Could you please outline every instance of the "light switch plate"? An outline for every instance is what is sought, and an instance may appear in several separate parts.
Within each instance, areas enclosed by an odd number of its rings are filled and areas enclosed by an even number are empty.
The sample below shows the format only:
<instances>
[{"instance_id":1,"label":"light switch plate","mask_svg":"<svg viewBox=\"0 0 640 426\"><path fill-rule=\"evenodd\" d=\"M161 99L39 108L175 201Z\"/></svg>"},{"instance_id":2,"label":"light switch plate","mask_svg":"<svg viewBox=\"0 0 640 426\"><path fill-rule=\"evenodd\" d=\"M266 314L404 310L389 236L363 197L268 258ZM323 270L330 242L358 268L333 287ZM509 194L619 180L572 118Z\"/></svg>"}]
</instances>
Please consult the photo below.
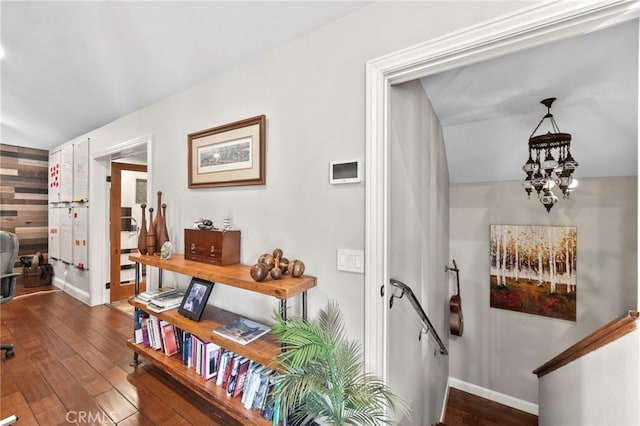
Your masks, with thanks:
<instances>
[{"instance_id":1,"label":"light switch plate","mask_svg":"<svg viewBox=\"0 0 640 426\"><path fill-rule=\"evenodd\" d=\"M359 250L337 249L337 269L341 271L353 272L358 273L364 274L364 251Z\"/></svg>"}]
</instances>

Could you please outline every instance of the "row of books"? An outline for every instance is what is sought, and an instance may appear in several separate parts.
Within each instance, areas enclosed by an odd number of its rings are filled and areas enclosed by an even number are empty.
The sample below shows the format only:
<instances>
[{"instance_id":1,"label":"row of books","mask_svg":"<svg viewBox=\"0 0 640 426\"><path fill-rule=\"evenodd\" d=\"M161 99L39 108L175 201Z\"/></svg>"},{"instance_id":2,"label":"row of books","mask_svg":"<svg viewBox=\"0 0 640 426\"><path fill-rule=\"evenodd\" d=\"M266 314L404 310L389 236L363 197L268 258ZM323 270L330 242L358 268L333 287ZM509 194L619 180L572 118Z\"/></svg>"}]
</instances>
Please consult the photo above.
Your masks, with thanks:
<instances>
[{"instance_id":1,"label":"row of books","mask_svg":"<svg viewBox=\"0 0 640 426\"><path fill-rule=\"evenodd\" d=\"M181 362L196 373L204 380L215 380L215 384L223 388L228 398L240 398L243 405L246 409L259 410L265 419L270 420L275 416L277 421L277 410L273 395L273 390L275 386L275 374L273 370L249 359L219 346L212 342L208 342L153 315L141 310L136 310L134 316L134 342L162 352L167 356L172 356L180 354Z\"/></svg>"},{"instance_id":2,"label":"row of books","mask_svg":"<svg viewBox=\"0 0 640 426\"><path fill-rule=\"evenodd\" d=\"M176 355L179 351L178 344L179 334L173 325L143 311L136 310L134 316L134 342L157 350L162 350L168 356Z\"/></svg>"},{"instance_id":3,"label":"row of books","mask_svg":"<svg viewBox=\"0 0 640 426\"><path fill-rule=\"evenodd\" d=\"M272 395L275 384L275 375L273 370L249 359L219 346L211 342L207 342L182 330L182 362L201 376L204 380L215 380L215 384L223 388L228 398L240 398L245 409L260 410L263 417L268 420L273 420L275 403Z\"/></svg>"}]
</instances>

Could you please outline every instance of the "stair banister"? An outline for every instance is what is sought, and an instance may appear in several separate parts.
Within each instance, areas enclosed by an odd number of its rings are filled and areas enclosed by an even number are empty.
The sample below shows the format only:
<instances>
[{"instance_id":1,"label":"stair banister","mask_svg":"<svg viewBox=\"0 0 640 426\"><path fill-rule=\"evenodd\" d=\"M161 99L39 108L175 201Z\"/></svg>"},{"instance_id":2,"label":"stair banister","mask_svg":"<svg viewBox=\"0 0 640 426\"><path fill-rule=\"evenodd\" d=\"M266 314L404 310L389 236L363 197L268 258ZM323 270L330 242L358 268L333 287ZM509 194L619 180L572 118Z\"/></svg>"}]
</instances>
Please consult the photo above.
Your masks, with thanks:
<instances>
[{"instance_id":1,"label":"stair banister","mask_svg":"<svg viewBox=\"0 0 640 426\"><path fill-rule=\"evenodd\" d=\"M391 285L403 291L400 296L391 295L389 302L389 307L392 308L394 298L401 298L406 295L422 321L426 329L425 333L427 334L431 332L439 347L439 352L444 355L448 355L448 352L440 337L413 292L410 287L402 282L391 278L390 282ZM420 339L423 333L422 330L418 339Z\"/></svg>"}]
</instances>

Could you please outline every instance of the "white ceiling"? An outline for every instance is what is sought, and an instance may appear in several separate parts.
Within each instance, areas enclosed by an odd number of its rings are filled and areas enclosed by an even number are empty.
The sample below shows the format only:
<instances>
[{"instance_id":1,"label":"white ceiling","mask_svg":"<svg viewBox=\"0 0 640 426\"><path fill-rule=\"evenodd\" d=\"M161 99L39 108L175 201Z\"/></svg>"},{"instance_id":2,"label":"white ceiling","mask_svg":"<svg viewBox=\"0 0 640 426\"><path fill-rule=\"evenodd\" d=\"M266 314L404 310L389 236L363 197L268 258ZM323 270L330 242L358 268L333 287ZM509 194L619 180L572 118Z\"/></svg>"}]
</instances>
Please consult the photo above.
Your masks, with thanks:
<instances>
[{"instance_id":1,"label":"white ceiling","mask_svg":"<svg viewBox=\"0 0 640 426\"><path fill-rule=\"evenodd\" d=\"M581 36L552 43L488 61L426 77L420 80L443 126L451 183L460 183L524 179L525 175L521 168L528 157L528 139L547 109L538 102L549 97L557 98L551 110L561 131L572 134L571 152L580 165L574 173L574 177L637 176L638 110L638 27L635 20L625 24Z\"/></svg>"},{"instance_id":2,"label":"white ceiling","mask_svg":"<svg viewBox=\"0 0 640 426\"><path fill-rule=\"evenodd\" d=\"M277 46L362 7L366 2L324 1L297 2L141 1L106 2L84 1L61 2L55 1L0 1L0 44L7 55L0 62L1 81L0 86L0 142L12 145L50 149L134 111L197 83L219 71Z\"/></svg>"},{"instance_id":3,"label":"white ceiling","mask_svg":"<svg viewBox=\"0 0 640 426\"><path fill-rule=\"evenodd\" d=\"M0 44L7 54L0 62L0 143L49 149L197 83L219 71L268 50L364 6L367 2L159 2L26 2L0 1ZM527 139L546 110L538 101L548 97L558 97L552 109L561 130L573 134L572 153L580 164L575 177L637 175L638 67L638 24L630 23L424 78L422 83L443 124L451 183L523 179L522 165L527 159Z\"/></svg>"}]
</instances>

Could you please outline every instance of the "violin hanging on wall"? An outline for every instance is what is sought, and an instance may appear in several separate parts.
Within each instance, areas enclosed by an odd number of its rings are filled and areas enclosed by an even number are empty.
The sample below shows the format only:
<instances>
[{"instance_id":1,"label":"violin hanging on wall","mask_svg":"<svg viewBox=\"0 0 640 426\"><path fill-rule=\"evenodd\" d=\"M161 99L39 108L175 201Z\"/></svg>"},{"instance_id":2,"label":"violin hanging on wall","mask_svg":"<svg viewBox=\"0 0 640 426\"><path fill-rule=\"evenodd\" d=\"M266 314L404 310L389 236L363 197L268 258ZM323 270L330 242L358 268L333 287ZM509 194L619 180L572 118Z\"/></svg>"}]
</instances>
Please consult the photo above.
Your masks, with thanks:
<instances>
[{"instance_id":1,"label":"violin hanging on wall","mask_svg":"<svg viewBox=\"0 0 640 426\"><path fill-rule=\"evenodd\" d=\"M459 270L454 259L453 262L453 267L445 266L445 271L455 271L456 273L457 294L451 296L449 304L450 312L450 331L452 335L462 336L464 326L460 291Z\"/></svg>"}]
</instances>

